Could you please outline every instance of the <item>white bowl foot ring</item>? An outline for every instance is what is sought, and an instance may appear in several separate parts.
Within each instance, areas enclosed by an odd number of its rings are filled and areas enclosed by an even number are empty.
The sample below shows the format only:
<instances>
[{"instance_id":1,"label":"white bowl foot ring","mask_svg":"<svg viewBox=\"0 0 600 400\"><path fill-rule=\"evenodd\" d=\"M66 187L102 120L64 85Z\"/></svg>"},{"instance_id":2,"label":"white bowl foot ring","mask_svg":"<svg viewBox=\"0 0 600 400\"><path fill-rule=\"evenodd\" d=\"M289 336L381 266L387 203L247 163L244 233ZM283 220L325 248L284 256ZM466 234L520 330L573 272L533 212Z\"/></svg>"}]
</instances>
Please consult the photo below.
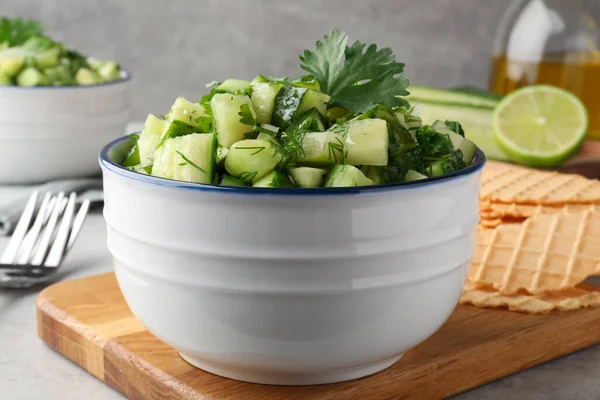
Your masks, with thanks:
<instances>
[{"instance_id":1,"label":"white bowl foot ring","mask_svg":"<svg viewBox=\"0 0 600 400\"><path fill-rule=\"evenodd\" d=\"M196 367L213 374L236 380L254 383L277 385L312 385L332 383L356 379L377 373L391 366L401 358L403 354L396 356L374 363L362 366L351 368L338 370L326 371L313 374L300 374L296 375L262 371L255 371L243 369L232 368L206 362L190 356L180 353L181 357L186 361Z\"/></svg>"}]
</instances>

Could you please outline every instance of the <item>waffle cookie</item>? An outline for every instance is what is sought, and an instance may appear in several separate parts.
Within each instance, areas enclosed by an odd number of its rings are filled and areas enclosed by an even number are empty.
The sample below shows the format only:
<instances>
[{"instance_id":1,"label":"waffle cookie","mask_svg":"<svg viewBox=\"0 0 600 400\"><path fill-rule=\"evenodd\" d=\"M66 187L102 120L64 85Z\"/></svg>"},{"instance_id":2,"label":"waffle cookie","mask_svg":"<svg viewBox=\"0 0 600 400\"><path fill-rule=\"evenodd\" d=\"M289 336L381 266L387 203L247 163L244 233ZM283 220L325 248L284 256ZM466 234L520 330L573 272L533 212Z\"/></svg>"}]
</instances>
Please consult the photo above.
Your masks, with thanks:
<instances>
[{"instance_id":1,"label":"waffle cookie","mask_svg":"<svg viewBox=\"0 0 600 400\"><path fill-rule=\"evenodd\" d=\"M487 219L495 219L500 218L504 219L509 218L521 218L523 219L531 217L536 214L553 214L562 212L571 213L579 213L587 211L600 211L600 205L592 204L568 204L558 207L554 206L534 205L519 204L493 203L489 202L482 206L486 208L481 208L481 217Z\"/></svg>"},{"instance_id":2,"label":"waffle cookie","mask_svg":"<svg viewBox=\"0 0 600 400\"><path fill-rule=\"evenodd\" d=\"M567 311L575 310L580 308L600 306L600 289L592 287L591 285L582 285L576 288L568 288L561 291L553 291L538 295L531 295L525 292L519 292L510 295L504 294L492 288L481 288L468 283L465 288L459 302L462 304L470 304L480 307L507 308L512 311L523 312L532 314L547 313L554 310Z\"/></svg>"},{"instance_id":3,"label":"waffle cookie","mask_svg":"<svg viewBox=\"0 0 600 400\"><path fill-rule=\"evenodd\" d=\"M537 214L520 224L502 224L494 229L480 230L477 235L477 245L468 278L471 283L481 287L491 287L505 294L514 294L522 290L535 294L560 290L575 286L590 276L600 273L600 212L588 211L580 213Z\"/></svg>"},{"instance_id":4,"label":"waffle cookie","mask_svg":"<svg viewBox=\"0 0 600 400\"><path fill-rule=\"evenodd\" d=\"M505 218L499 217L485 217L483 214L479 222L479 225L489 229L498 227L503 224L518 224L523 222L526 218L515 218L509 217Z\"/></svg>"},{"instance_id":5,"label":"waffle cookie","mask_svg":"<svg viewBox=\"0 0 600 400\"><path fill-rule=\"evenodd\" d=\"M511 203L535 205L549 205L560 206L566 204L600 204L600 181L588 179L580 175L564 174L556 172L535 170L503 163L488 163L482 174L481 189L480 195L482 200L492 203Z\"/></svg>"}]
</instances>

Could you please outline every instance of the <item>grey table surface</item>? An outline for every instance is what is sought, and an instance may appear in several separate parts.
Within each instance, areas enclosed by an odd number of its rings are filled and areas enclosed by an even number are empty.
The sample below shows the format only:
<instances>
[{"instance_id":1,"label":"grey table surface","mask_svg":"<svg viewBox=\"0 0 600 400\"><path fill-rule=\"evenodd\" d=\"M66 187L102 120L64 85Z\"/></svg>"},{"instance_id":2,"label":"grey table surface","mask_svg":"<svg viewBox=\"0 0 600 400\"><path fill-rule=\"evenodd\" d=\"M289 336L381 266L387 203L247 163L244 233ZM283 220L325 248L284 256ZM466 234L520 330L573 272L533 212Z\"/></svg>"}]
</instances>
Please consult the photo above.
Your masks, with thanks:
<instances>
[{"instance_id":1,"label":"grey table surface","mask_svg":"<svg viewBox=\"0 0 600 400\"><path fill-rule=\"evenodd\" d=\"M35 300L39 289L26 291L0 291L0 399L13 400L111 400L123 398L120 394L110 388L49 348L38 338L36 329ZM484 399L570 399L600 399L600 344L577 353L487 385L455 397L459 400ZM94 213L88 218L80 237L63 268L63 279L71 279L110 271L111 264L105 242L105 227L100 213ZM6 246L7 239L0 238L0 251Z\"/></svg>"}]
</instances>

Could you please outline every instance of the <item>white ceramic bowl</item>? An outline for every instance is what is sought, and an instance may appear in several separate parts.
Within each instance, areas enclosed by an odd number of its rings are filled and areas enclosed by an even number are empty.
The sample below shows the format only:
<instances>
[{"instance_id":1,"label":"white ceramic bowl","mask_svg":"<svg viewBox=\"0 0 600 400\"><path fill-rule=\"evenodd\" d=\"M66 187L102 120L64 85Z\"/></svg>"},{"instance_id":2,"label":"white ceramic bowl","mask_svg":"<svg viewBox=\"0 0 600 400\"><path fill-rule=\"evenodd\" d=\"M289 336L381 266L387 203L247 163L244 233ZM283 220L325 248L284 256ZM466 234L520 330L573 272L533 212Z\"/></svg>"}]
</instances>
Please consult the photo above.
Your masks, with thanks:
<instances>
[{"instance_id":1,"label":"white ceramic bowl","mask_svg":"<svg viewBox=\"0 0 600 400\"><path fill-rule=\"evenodd\" d=\"M123 73L123 79L115 82L86 86L36 87L0 86L0 184L44 182L55 179L91 176L100 172L97 161L97 155L104 144L124 134L129 115L127 95L130 79L128 73Z\"/></svg>"},{"instance_id":2,"label":"white ceramic bowl","mask_svg":"<svg viewBox=\"0 0 600 400\"><path fill-rule=\"evenodd\" d=\"M209 372L238 380L272 384L315 384L341 381L369 375L394 364L407 351L434 333L448 319L460 296L475 243L475 233L479 215L479 179L485 160L479 149L473 164L464 170L445 177L381 187L312 189L267 189L222 187L173 181L134 173L117 165L131 146L124 138L105 147L99 159L104 172L105 214L108 230L108 247L113 256L118 281L129 307L150 332L174 348L190 363Z\"/></svg>"}]
</instances>

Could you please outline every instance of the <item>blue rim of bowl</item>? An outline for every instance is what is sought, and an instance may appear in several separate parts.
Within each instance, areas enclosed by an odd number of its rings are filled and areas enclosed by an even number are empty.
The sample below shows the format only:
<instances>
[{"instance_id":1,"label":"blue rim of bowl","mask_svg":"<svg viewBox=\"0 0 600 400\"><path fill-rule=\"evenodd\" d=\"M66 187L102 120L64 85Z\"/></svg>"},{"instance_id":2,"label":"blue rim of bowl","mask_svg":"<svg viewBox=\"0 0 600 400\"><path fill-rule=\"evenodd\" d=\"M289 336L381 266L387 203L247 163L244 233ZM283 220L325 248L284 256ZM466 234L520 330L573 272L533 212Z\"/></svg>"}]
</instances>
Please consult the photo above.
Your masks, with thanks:
<instances>
[{"instance_id":1,"label":"blue rim of bowl","mask_svg":"<svg viewBox=\"0 0 600 400\"><path fill-rule=\"evenodd\" d=\"M0 86L0 91L7 90L28 90L32 91L37 90L70 90L85 89L102 87L113 86L129 82L132 78L132 74L125 70L121 70L121 79L108 82L103 82L95 84L89 85L75 85L53 86L22 86L12 85Z\"/></svg>"},{"instance_id":2,"label":"blue rim of bowl","mask_svg":"<svg viewBox=\"0 0 600 400\"><path fill-rule=\"evenodd\" d=\"M110 159L109 152L118 145L130 139L128 135L108 143L100 152L99 161L101 167L131 180L164 187L186 189L212 192L265 195L339 195L362 194L395 191L432 185L442 183L470 175L482 169L486 162L485 154L477 147L472 163L464 169L446 175L419 180L393 184L355 187L303 188L268 188L246 187L223 186L212 184L205 184L180 181L152 176L136 172L123 167Z\"/></svg>"}]
</instances>

